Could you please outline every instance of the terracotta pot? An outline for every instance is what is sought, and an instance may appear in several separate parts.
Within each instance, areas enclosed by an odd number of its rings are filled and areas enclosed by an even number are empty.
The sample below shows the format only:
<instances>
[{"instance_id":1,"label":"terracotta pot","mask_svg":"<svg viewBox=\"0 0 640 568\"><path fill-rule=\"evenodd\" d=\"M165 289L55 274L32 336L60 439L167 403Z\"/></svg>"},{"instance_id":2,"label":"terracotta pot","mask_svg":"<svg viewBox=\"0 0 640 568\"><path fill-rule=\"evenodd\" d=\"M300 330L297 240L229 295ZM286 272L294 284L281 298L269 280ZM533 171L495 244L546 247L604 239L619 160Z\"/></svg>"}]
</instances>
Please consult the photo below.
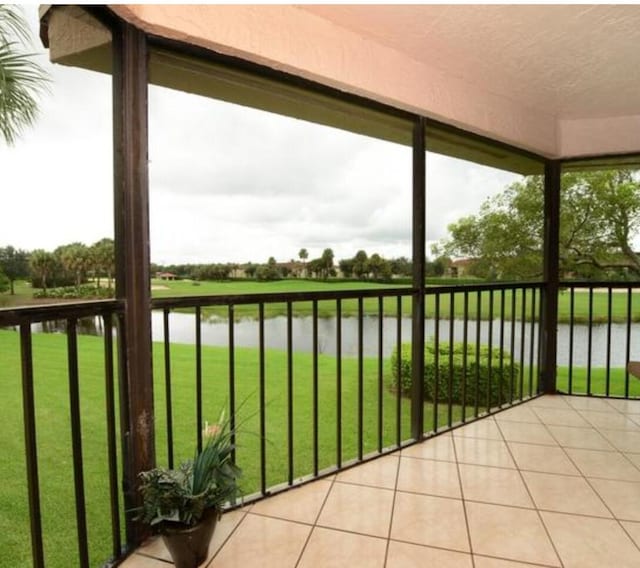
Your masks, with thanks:
<instances>
[{"instance_id":1,"label":"terracotta pot","mask_svg":"<svg viewBox=\"0 0 640 568\"><path fill-rule=\"evenodd\" d=\"M217 509L208 509L200 521L196 526L185 528L175 524L171 526L165 525L161 531L162 538L173 559L176 568L196 568L206 560L209 546L219 515Z\"/></svg>"}]
</instances>

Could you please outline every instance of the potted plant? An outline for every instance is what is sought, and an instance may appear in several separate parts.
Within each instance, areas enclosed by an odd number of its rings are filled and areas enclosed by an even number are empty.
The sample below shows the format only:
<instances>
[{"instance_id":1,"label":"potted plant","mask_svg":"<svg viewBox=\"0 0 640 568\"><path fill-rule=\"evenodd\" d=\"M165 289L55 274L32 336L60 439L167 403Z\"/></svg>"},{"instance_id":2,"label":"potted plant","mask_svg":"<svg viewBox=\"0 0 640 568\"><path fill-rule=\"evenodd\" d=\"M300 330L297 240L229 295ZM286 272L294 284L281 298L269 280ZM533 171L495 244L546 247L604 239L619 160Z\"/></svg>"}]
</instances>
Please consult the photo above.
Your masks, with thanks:
<instances>
[{"instance_id":1,"label":"potted plant","mask_svg":"<svg viewBox=\"0 0 640 568\"><path fill-rule=\"evenodd\" d=\"M209 544L224 504L234 499L239 493L238 481L241 471L232 461L232 432L223 413L217 423L210 426L205 423L202 451L196 453L194 459L183 462L177 469L157 468L140 473L140 489L143 499L137 519L152 526L155 531L161 534L177 568L195 568L206 560Z\"/></svg>"}]
</instances>

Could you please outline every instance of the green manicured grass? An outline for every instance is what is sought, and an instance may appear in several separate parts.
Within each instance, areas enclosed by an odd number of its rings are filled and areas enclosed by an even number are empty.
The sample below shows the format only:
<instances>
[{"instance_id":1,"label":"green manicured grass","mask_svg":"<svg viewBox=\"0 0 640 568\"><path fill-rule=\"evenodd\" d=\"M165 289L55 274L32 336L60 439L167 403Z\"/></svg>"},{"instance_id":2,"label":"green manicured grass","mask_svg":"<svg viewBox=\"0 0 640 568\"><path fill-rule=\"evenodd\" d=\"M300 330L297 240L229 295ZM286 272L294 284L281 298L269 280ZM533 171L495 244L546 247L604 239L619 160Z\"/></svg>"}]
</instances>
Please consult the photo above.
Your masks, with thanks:
<instances>
[{"instance_id":1,"label":"green manicured grass","mask_svg":"<svg viewBox=\"0 0 640 568\"><path fill-rule=\"evenodd\" d=\"M557 373L557 389L563 392L574 394L585 394L590 391L593 395L627 396L627 380L624 368L614 368L610 369L608 380L609 388L607 391L607 373L606 368L592 368L589 376L586 368L574 368L570 378L568 367L559 367ZM630 375L628 377L628 396L633 397L640 397L640 380Z\"/></svg>"},{"instance_id":2,"label":"green manicured grass","mask_svg":"<svg viewBox=\"0 0 640 568\"><path fill-rule=\"evenodd\" d=\"M65 567L77 565L76 536L65 336L57 334L33 334L33 348L38 455L46 567ZM0 330L0 351L3 363L0 367L0 387L3 393L0 404L4 425L0 437L3 460L3 481L0 493L0 531L2 535L2 566L30 566L30 548L22 408L19 333ZM96 566L111 556L107 464L103 340L81 335L78 339L84 471L91 564ZM235 394L240 408L237 460L244 471L243 488L246 495L260 489L260 440L259 431L260 363L257 350L237 348L235 352ZM266 486L288 481L287 443L287 362L285 352L267 350L265 360ZM171 348L174 448L176 462L193 456L196 432L202 426L196 423L195 347L175 343ZM313 473L313 356L298 352L293 358L294 477ZM378 404L381 399L383 412L383 447L396 442L396 394L389 389L388 362L384 362L381 398L378 389L378 365L376 359L364 359L362 373L363 454L375 451L378 445ZM335 464L337 459L336 415L337 411L336 358L321 354L318 358L318 466L320 470ZM203 419L214 421L229 400L228 354L226 348L202 347ZM358 360L344 357L342 365L342 461L354 459L358 452ZM163 345L154 343L155 404L158 464L166 463L167 449ZM400 399L401 439L409 439L409 400ZM425 430L433 425L433 405L425 403ZM441 404L438 419L439 426L445 426L448 420L446 406ZM452 407L452 421L459 420L461 408Z\"/></svg>"},{"instance_id":3,"label":"green manicured grass","mask_svg":"<svg viewBox=\"0 0 640 568\"><path fill-rule=\"evenodd\" d=\"M152 280L152 294L155 298L242 294L278 294L290 292L374 290L392 287L407 288L406 280L384 284L363 281L287 279L279 281L265 282L238 280L221 282L181 280L175 281ZM457 320L465 316L464 295L461 291L450 294L442 294L437 307L435 295L427 294L425 309L427 318L434 318L438 313L442 319L449 319L452 313ZM25 282L19 281L16 285L16 295L0 294L0 308L43 303L32 298L32 290ZM588 293L577 291L574 296L574 322L587 323L589 318ZM593 322L598 323L607 321L608 297L607 292L594 292L593 297ZM624 322L627 317L627 293L613 293L611 311L613 322ZM565 323L570 321L570 295L568 291L560 290L558 312L559 321ZM285 316L287 308L286 302L270 303L265 304L265 317ZM236 305L234 309L234 318L257 318L257 306ZM336 301L318 302L319 317L330 317L336 314ZM486 320L490 314L490 292L480 293L480 318ZM342 315L346 317L358 315L358 300L342 300ZM472 291L468 296L467 316L471 319L477 318L478 294ZM312 302L295 302L293 306L295 316L307 316L312 314ZM396 298L383 298L383 314L389 316L396 316L398 307ZM504 291L504 317L508 320L512 319L513 295L512 291ZM364 299L363 308L365 314L374 315L379 314L379 301L375 299ZM208 307L203 310L204 316L228 317L227 307ZM502 311L502 292L494 291L493 296L493 317L499 317ZM411 317L412 301L410 295L402 298L401 312L404 317ZM516 291L515 296L515 319L522 319L522 292ZM640 321L640 302L634 295L631 309L632 321ZM530 320L532 316L532 291L527 291L524 318ZM430 279L428 286L437 285L436 280ZM452 283L450 279L442 281L441 285ZM539 307L540 298L538 294L536 312ZM453 311L451 307L451 298L453 298Z\"/></svg>"}]
</instances>

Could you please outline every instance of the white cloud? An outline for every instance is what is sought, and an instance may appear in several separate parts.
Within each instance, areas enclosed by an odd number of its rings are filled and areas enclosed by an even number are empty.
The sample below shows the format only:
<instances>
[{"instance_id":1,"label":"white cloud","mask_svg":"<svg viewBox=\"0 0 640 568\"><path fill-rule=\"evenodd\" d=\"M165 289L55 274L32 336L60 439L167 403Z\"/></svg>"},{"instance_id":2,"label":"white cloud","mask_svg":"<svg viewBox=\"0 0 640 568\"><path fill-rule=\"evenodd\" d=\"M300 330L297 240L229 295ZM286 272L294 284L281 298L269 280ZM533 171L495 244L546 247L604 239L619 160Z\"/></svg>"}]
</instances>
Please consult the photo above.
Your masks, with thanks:
<instances>
[{"instance_id":1,"label":"white cloud","mask_svg":"<svg viewBox=\"0 0 640 568\"><path fill-rule=\"evenodd\" d=\"M411 149L306 122L151 86L149 103L150 123L150 175L151 255L154 262L265 261L270 255L282 260L296 257L301 246L308 249L311 257L319 256L324 248L331 247L338 258L350 257L360 248L389 257L411 254ZM53 76L52 94L42 100L42 115L36 126L12 148L1 147L3 215L0 225L0 245L52 249L61 244L78 240L88 243L113 234L111 104L111 82L109 76L50 64L44 54L42 60ZM428 155L427 241L444 238L448 224L477 210L482 201L514 179L513 175L440 156ZM27 11L35 30L37 16L34 6Z\"/></svg>"}]
</instances>

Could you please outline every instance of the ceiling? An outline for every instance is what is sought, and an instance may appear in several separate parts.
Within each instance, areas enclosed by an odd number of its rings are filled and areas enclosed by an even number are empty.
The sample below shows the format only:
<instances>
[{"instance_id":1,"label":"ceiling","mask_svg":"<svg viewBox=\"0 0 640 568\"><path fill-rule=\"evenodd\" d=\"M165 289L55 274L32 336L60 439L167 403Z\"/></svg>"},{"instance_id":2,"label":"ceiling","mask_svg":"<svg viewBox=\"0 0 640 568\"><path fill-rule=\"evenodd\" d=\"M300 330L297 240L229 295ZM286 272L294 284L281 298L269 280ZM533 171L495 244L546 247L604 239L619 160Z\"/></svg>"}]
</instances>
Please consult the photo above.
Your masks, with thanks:
<instances>
[{"instance_id":1,"label":"ceiling","mask_svg":"<svg viewBox=\"0 0 640 568\"><path fill-rule=\"evenodd\" d=\"M415 60L462 79L486 91L505 94L524 105L566 119L640 115L640 5L299 5L299 8L404 54Z\"/></svg>"}]
</instances>

